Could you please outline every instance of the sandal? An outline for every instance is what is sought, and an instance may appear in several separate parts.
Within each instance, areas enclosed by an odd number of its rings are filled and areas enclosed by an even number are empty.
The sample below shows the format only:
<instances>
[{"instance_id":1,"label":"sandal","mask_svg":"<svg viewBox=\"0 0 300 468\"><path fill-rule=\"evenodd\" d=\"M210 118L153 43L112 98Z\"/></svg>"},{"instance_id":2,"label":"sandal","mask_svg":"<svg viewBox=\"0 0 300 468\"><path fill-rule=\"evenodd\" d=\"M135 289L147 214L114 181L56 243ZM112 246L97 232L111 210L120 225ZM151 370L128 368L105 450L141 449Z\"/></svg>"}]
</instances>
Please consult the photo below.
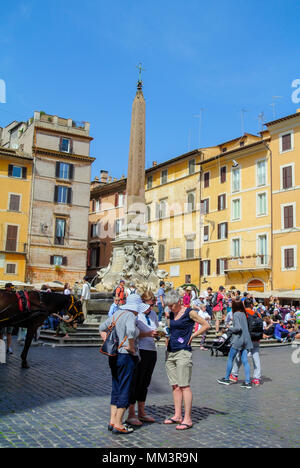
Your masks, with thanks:
<instances>
[{"instance_id":1,"label":"sandal","mask_svg":"<svg viewBox=\"0 0 300 468\"><path fill-rule=\"evenodd\" d=\"M165 420L164 423L164 424L168 425L175 424L179 424L180 426L181 422L181 421L176 420L172 418L169 418ZM172 421L170 422L165 422L167 421Z\"/></svg>"},{"instance_id":2,"label":"sandal","mask_svg":"<svg viewBox=\"0 0 300 468\"><path fill-rule=\"evenodd\" d=\"M112 430L112 433L117 434L129 434L135 431L134 430L134 429L130 427L126 426L122 429L123 428L119 428L115 426L114 427Z\"/></svg>"},{"instance_id":3,"label":"sandal","mask_svg":"<svg viewBox=\"0 0 300 468\"><path fill-rule=\"evenodd\" d=\"M176 428L176 430L185 430L189 429L193 427L193 424L189 425L185 423L180 423ZM180 426L184 426L183 428L179 428Z\"/></svg>"}]
</instances>

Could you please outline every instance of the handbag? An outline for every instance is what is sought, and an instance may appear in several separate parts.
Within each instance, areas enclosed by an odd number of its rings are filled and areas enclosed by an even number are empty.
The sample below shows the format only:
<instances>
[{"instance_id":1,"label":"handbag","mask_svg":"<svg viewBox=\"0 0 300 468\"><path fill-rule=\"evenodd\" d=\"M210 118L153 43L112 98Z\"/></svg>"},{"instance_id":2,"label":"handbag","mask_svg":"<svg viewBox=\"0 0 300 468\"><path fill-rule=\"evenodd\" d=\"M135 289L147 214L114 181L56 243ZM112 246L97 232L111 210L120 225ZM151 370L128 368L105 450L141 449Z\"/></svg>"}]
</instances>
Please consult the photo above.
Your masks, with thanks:
<instances>
[{"instance_id":1,"label":"handbag","mask_svg":"<svg viewBox=\"0 0 300 468\"><path fill-rule=\"evenodd\" d=\"M120 345L119 343L119 339L116 330L116 324L118 320L125 312L123 312L123 313L115 320L113 315L112 320L112 321L108 328L106 333L106 337L102 345L99 350L99 352L110 357L116 356L118 351L123 345L127 339L126 335Z\"/></svg>"}]
</instances>

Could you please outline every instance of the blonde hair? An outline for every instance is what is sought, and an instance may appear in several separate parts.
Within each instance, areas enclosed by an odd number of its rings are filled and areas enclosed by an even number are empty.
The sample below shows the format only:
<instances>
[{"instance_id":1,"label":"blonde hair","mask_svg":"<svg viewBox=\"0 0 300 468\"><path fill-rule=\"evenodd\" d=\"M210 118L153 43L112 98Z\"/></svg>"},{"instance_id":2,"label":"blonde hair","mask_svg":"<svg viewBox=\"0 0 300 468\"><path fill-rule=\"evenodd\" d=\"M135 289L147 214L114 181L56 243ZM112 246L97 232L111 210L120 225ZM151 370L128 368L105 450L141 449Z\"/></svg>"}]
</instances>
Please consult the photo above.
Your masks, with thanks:
<instances>
[{"instance_id":1,"label":"blonde hair","mask_svg":"<svg viewBox=\"0 0 300 468\"><path fill-rule=\"evenodd\" d=\"M153 292L150 290L146 290L146 292L145 290L141 296L142 301L144 302L146 301L155 300L155 296Z\"/></svg>"}]
</instances>

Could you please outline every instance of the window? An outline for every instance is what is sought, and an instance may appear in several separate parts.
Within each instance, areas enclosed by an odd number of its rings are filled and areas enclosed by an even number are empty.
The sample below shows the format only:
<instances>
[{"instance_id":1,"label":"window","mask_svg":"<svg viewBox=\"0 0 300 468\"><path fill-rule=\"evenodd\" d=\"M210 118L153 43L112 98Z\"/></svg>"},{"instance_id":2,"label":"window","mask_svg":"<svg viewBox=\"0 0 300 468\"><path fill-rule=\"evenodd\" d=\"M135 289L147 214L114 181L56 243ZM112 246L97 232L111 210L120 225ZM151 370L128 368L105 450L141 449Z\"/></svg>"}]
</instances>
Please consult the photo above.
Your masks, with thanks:
<instances>
[{"instance_id":1,"label":"window","mask_svg":"<svg viewBox=\"0 0 300 468\"><path fill-rule=\"evenodd\" d=\"M241 249L240 238L236 238L232 239L232 253L233 257L240 257L241 255Z\"/></svg>"},{"instance_id":2,"label":"window","mask_svg":"<svg viewBox=\"0 0 300 468\"><path fill-rule=\"evenodd\" d=\"M222 259L217 259L216 264L216 269L217 275L224 275L225 269L226 271L228 267L227 263L228 263L226 259L224 259L220 258Z\"/></svg>"},{"instance_id":3,"label":"window","mask_svg":"<svg viewBox=\"0 0 300 468\"><path fill-rule=\"evenodd\" d=\"M194 174L195 172L195 159L193 159L189 161L189 175Z\"/></svg>"},{"instance_id":4,"label":"window","mask_svg":"<svg viewBox=\"0 0 300 468\"><path fill-rule=\"evenodd\" d=\"M220 168L220 182L222 183L226 182L226 166L224 166Z\"/></svg>"},{"instance_id":5,"label":"window","mask_svg":"<svg viewBox=\"0 0 300 468\"><path fill-rule=\"evenodd\" d=\"M194 240L188 239L186 241L186 258L189 259L194 258Z\"/></svg>"},{"instance_id":6,"label":"window","mask_svg":"<svg viewBox=\"0 0 300 468\"><path fill-rule=\"evenodd\" d=\"M210 276L210 260L202 260L200 263L200 275L204 277Z\"/></svg>"},{"instance_id":7,"label":"window","mask_svg":"<svg viewBox=\"0 0 300 468\"><path fill-rule=\"evenodd\" d=\"M288 189L292 187L293 187L293 166L287 166L282 168L282 189Z\"/></svg>"},{"instance_id":8,"label":"window","mask_svg":"<svg viewBox=\"0 0 300 468\"><path fill-rule=\"evenodd\" d=\"M71 203L72 199L72 190L70 187L62 186L55 186L54 201L58 203L69 204Z\"/></svg>"},{"instance_id":9,"label":"window","mask_svg":"<svg viewBox=\"0 0 300 468\"><path fill-rule=\"evenodd\" d=\"M263 235L259 235L258 238L258 264L263 265L267 264L267 235L265 234Z\"/></svg>"},{"instance_id":10,"label":"window","mask_svg":"<svg viewBox=\"0 0 300 468\"><path fill-rule=\"evenodd\" d=\"M226 194L223 194L218 196L218 210L220 211L226 209Z\"/></svg>"},{"instance_id":11,"label":"window","mask_svg":"<svg viewBox=\"0 0 300 468\"><path fill-rule=\"evenodd\" d=\"M96 267L100 266L100 248L99 246L95 248L93 248L91 249L90 254L90 267Z\"/></svg>"},{"instance_id":12,"label":"window","mask_svg":"<svg viewBox=\"0 0 300 468\"><path fill-rule=\"evenodd\" d=\"M55 236L54 243L57 245L64 245L66 230L66 219L62 218L56 218L55 223Z\"/></svg>"},{"instance_id":13,"label":"window","mask_svg":"<svg viewBox=\"0 0 300 468\"><path fill-rule=\"evenodd\" d=\"M166 169L162 171L161 174L161 184L163 184L167 183L168 174L168 170Z\"/></svg>"},{"instance_id":14,"label":"window","mask_svg":"<svg viewBox=\"0 0 300 468\"><path fill-rule=\"evenodd\" d=\"M8 176L10 177L26 179L27 177L27 169L28 168L19 166L11 165L11 163L8 167Z\"/></svg>"},{"instance_id":15,"label":"window","mask_svg":"<svg viewBox=\"0 0 300 468\"><path fill-rule=\"evenodd\" d=\"M166 216L167 203L166 200L161 200L160 202L156 204L156 218L159 219L165 218Z\"/></svg>"},{"instance_id":16,"label":"window","mask_svg":"<svg viewBox=\"0 0 300 468\"><path fill-rule=\"evenodd\" d=\"M188 206L187 207L187 211L190 212L194 211L195 209L195 194L194 192L190 192L189 194L188 192L187 202Z\"/></svg>"},{"instance_id":17,"label":"window","mask_svg":"<svg viewBox=\"0 0 300 468\"><path fill-rule=\"evenodd\" d=\"M54 256L50 256L50 264L56 266L68 265L67 264L67 257L62 256L58 255L52 255Z\"/></svg>"},{"instance_id":18,"label":"window","mask_svg":"<svg viewBox=\"0 0 300 468\"><path fill-rule=\"evenodd\" d=\"M123 221L123 219L116 219L115 222L115 234L118 235L119 235L122 229Z\"/></svg>"},{"instance_id":19,"label":"window","mask_svg":"<svg viewBox=\"0 0 300 468\"><path fill-rule=\"evenodd\" d=\"M283 223L284 229L294 228L294 206L292 205L288 205L290 206L284 206L283 211L283 217L284 215Z\"/></svg>"},{"instance_id":20,"label":"window","mask_svg":"<svg viewBox=\"0 0 300 468\"><path fill-rule=\"evenodd\" d=\"M280 136L280 152L283 152L292 150L293 144L292 137L292 133L290 132Z\"/></svg>"},{"instance_id":21,"label":"window","mask_svg":"<svg viewBox=\"0 0 300 468\"><path fill-rule=\"evenodd\" d=\"M60 150L61 152L65 152L69 153L71 148L71 140L66 138L61 138L60 146Z\"/></svg>"},{"instance_id":22,"label":"window","mask_svg":"<svg viewBox=\"0 0 300 468\"><path fill-rule=\"evenodd\" d=\"M206 242L209 240L209 226L204 226L203 233L203 241Z\"/></svg>"},{"instance_id":23,"label":"window","mask_svg":"<svg viewBox=\"0 0 300 468\"><path fill-rule=\"evenodd\" d=\"M257 162L257 186L259 186L266 185L266 161L264 160Z\"/></svg>"},{"instance_id":24,"label":"window","mask_svg":"<svg viewBox=\"0 0 300 468\"><path fill-rule=\"evenodd\" d=\"M218 239L227 239L228 235L228 224L229 223L226 222L218 224Z\"/></svg>"},{"instance_id":25,"label":"window","mask_svg":"<svg viewBox=\"0 0 300 468\"><path fill-rule=\"evenodd\" d=\"M96 201L95 199L95 208L96 209L92 210L97 212L100 211L101 205L101 199L97 199Z\"/></svg>"},{"instance_id":26,"label":"window","mask_svg":"<svg viewBox=\"0 0 300 468\"><path fill-rule=\"evenodd\" d=\"M239 199L233 199L232 202L232 219L233 221L238 220L240 220L241 216L241 200Z\"/></svg>"},{"instance_id":27,"label":"window","mask_svg":"<svg viewBox=\"0 0 300 468\"><path fill-rule=\"evenodd\" d=\"M240 190L240 168L233 168L232 171L232 192L236 192Z\"/></svg>"},{"instance_id":28,"label":"window","mask_svg":"<svg viewBox=\"0 0 300 468\"><path fill-rule=\"evenodd\" d=\"M7 263L6 266L6 274L16 274L16 266L18 266L14 263Z\"/></svg>"},{"instance_id":29,"label":"window","mask_svg":"<svg viewBox=\"0 0 300 468\"><path fill-rule=\"evenodd\" d=\"M99 237L98 236L98 224L96 223L92 223L91 226L91 238Z\"/></svg>"},{"instance_id":30,"label":"window","mask_svg":"<svg viewBox=\"0 0 300 468\"><path fill-rule=\"evenodd\" d=\"M118 205L119 207L123 207L124 205L124 193L119 193L118 201Z\"/></svg>"},{"instance_id":31,"label":"window","mask_svg":"<svg viewBox=\"0 0 300 468\"><path fill-rule=\"evenodd\" d=\"M209 186L210 177L210 173L209 172L205 172L207 173L204 173L204 188L208 188Z\"/></svg>"},{"instance_id":32,"label":"window","mask_svg":"<svg viewBox=\"0 0 300 468\"><path fill-rule=\"evenodd\" d=\"M283 263L284 269L294 269L295 267L295 248L293 247L289 248L284 248L283 251L284 258L283 259Z\"/></svg>"},{"instance_id":33,"label":"window","mask_svg":"<svg viewBox=\"0 0 300 468\"><path fill-rule=\"evenodd\" d=\"M20 202L21 196L19 195L14 194L10 194L9 203L9 210L12 211L20 211Z\"/></svg>"},{"instance_id":34,"label":"window","mask_svg":"<svg viewBox=\"0 0 300 468\"><path fill-rule=\"evenodd\" d=\"M159 244L158 249L158 261L160 262L164 262L165 260L165 244Z\"/></svg>"},{"instance_id":35,"label":"window","mask_svg":"<svg viewBox=\"0 0 300 468\"><path fill-rule=\"evenodd\" d=\"M267 193L265 192L261 193L258 193L257 198L257 216L262 216L267 214Z\"/></svg>"},{"instance_id":36,"label":"window","mask_svg":"<svg viewBox=\"0 0 300 468\"><path fill-rule=\"evenodd\" d=\"M65 180L69 180L73 179L73 176L74 168L73 164L64 163L60 162L56 162L56 178L65 179Z\"/></svg>"},{"instance_id":37,"label":"window","mask_svg":"<svg viewBox=\"0 0 300 468\"><path fill-rule=\"evenodd\" d=\"M151 189L153 184L153 176L148 176L147 179L147 189Z\"/></svg>"},{"instance_id":38,"label":"window","mask_svg":"<svg viewBox=\"0 0 300 468\"><path fill-rule=\"evenodd\" d=\"M208 198L203 200L202 199L201 206L201 214L208 214L209 212L209 200Z\"/></svg>"},{"instance_id":39,"label":"window","mask_svg":"<svg viewBox=\"0 0 300 468\"><path fill-rule=\"evenodd\" d=\"M7 225L6 240L6 244L5 249L6 251L15 252L17 251L17 242L18 230L18 226L12 225Z\"/></svg>"}]
</instances>

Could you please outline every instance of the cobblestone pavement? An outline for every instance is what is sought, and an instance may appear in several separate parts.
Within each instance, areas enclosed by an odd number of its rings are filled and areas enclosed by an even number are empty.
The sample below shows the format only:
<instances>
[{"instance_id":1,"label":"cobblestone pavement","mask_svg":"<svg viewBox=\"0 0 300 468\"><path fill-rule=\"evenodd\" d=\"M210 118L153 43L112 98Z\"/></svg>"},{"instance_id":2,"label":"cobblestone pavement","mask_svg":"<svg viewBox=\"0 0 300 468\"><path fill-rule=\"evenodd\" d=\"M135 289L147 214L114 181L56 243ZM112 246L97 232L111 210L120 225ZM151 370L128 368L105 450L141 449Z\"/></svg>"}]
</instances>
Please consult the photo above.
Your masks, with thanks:
<instances>
[{"instance_id":1,"label":"cobblestone pavement","mask_svg":"<svg viewBox=\"0 0 300 468\"><path fill-rule=\"evenodd\" d=\"M110 375L106 357L100 355L97 348L54 348L46 346L31 347L29 354L30 370L21 369L19 355L22 349L14 342L14 354L9 356L7 364L0 364L0 447L90 447L112 448L116 447L173 448L230 447L300 447L299 412L300 365L292 362L293 347L262 349L263 384L260 388L244 389L235 384L229 387L218 385L216 379L224 376L226 357L211 357L209 351L193 350L193 375L192 379L193 401L193 428L179 433L174 426L167 426L162 424L164 418L172 414L172 398L164 367L164 348L158 348L158 362L154 372L147 400L148 412L156 417L157 424L146 424L129 435L113 435L106 430L109 417L110 387Z\"/></svg>"}]
</instances>

